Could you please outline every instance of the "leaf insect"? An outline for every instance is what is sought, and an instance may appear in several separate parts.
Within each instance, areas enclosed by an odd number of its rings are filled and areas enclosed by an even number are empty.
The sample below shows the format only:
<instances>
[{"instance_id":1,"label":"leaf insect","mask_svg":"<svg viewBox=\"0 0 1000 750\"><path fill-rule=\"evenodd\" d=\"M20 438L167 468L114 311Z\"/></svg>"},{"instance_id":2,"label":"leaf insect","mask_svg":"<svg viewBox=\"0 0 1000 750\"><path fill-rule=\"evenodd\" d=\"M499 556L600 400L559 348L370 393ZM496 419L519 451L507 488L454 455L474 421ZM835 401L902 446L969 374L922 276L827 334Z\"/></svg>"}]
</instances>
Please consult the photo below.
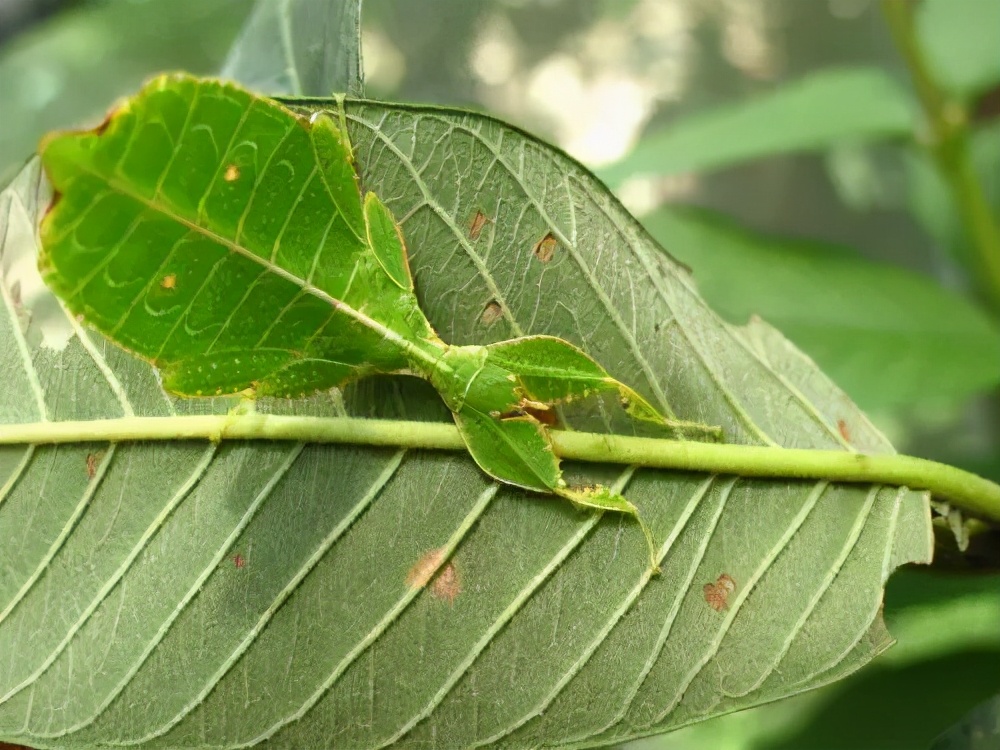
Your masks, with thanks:
<instances>
[{"instance_id":1,"label":"leaf insect","mask_svg":"<svg viewBox=\"0 0 1000 750\"><path fill-rule=\"evenodd\" d=\"M565 482L544 415L561 404L603 393L616 394L629 416L676 431L715 439L717 428L667 419L635 390L617 380L581 349L558 337L535 335L484 345L451 345L441 340L419 306L402 229L378 194L361 190L343 108L302 117L281 104L228 83L182 75L159 76L123 104L97 130L49 134L39 149L56 196L42 223L39 265L43 277L72 313L159 369L165 390L184 397L243 393L253 396L295 397L343 385L375 373L414 375L431 382L449 409L472 458L492 478L530 491L555 494L582 508L625 513L638 521L653 553L652 535L634 504L604 486L572 487Z\"/></svg>"}]
</instances>

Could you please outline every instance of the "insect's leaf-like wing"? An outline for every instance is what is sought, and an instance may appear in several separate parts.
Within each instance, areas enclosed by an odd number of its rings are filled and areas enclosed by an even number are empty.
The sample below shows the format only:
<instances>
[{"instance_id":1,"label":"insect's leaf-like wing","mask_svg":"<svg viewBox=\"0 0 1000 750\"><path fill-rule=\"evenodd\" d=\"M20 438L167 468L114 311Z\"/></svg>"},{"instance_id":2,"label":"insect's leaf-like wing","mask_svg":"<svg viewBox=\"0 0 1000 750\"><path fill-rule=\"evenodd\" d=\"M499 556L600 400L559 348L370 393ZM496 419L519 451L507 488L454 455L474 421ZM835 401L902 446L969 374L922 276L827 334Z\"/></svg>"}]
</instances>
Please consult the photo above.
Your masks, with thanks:
<instances>
[{"instance_id":1,"label":"insect's leaf-like wing","mask_svg":"<svg viewBox=\"0 0 1000 750\"><path fill-rule=\"evenodd\" d=\"M350 162L343 158L338 170L334 156L349 153L349 144L324 116L312 123L277 104L223 83L172 76L157 78L95 131L54 135L44 142L41 157L60 197L41 225L43 273L72 311L159 366L168 390L189 395L227 394L253 387L259 394L298 395L330 387L369 372L399 370L407 365L404 353L389 335L423 320L414 298L383 273L364 235L360 193Z\"/></svg>"}]
</instances>

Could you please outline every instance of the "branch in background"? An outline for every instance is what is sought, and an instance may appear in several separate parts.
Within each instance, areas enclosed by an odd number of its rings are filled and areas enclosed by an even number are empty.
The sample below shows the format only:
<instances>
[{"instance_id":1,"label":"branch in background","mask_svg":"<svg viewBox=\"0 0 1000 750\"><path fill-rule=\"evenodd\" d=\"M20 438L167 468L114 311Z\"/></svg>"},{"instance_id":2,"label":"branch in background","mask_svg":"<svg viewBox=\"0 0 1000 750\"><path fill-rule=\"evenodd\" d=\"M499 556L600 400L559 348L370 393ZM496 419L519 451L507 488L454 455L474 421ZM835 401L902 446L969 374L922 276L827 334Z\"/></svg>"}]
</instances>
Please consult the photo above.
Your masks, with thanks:
<instances>
[{"instance_id":1,"label":"branch in background","mask_svg":"<svg viewBox=\"0 0 1000 750\"><path fill-rule=\"evenodd\" d=\"M909 0L883 0L883 9L894 40L909 70L916 90L928 120L930 131L927 146L952 192L968 238L968 245L962 258L973 285L994 311L1000 312L1000 231L974 169L969 149L969 118L965 105L945 92L936 82L930 70L918 37L913 11L915 4Z\"/></svg>"}]
</instances>

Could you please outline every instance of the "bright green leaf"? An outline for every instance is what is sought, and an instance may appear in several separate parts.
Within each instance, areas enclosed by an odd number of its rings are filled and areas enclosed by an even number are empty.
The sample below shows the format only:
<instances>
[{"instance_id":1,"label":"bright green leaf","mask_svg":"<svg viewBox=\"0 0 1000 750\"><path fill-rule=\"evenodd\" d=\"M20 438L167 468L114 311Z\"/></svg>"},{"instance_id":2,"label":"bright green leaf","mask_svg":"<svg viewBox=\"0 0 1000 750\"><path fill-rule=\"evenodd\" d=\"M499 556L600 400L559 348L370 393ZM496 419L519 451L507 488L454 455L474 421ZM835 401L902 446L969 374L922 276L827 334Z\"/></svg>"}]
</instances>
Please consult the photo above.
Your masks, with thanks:
<instances>
[{"instance_id":1,"label":"bright green leaf","mask_svg":"<svg viewBox=\"0 0 1000 750\"><path fill-rule=\"evenodd\" d=\"M229 747L266 739L275 747L471 746L490 742L521 746L608 743L657 732L825 684L857 669L891 642L879 615L885 578L896 566L931 554L926 496L890 489L589 466L585 478L613 487L648 517L663 574L650 576L646 544L620 514L589 514L491 482L467 456L342 446L174 443L19 447L0 449L0 538L20 540L0 550L0 614L0 737L48 747L145 742L174 747ZM839 422L848 426L853 447L870 452L892 451L886 441L811 362L763 323L739 330L720 321L697 295L684 269L669 260L597 180L555 149L488 117L454 110L347 101L346 122L362 181L402 221L421 309L445 342L472 346L535 333L568 339L659 408L698 422L721 425L732 443L846 448ZM28 176L0 202L4 294L0 317L0 419L11 422L226 410L228 401L167 399L151 367L64 316L52 320L73 334L57 346L27 294L36 206ZM436 396L408 386L364 381L343 394L353 413L441 413ZM301 401L262 400L258 409L324 415L343 413L340 395L334 391ZM628 417L596 409L567 413L577 429L629 430ZM470 220L490 206L490 235L469 240ZM556 247L544 259L531 250L550 236ZM482 313L493 303L504 315L487 326ZM284 222L285 216L262 212L252 222Z\"/></svg>"},{"instance_id":2,"label":"bright green leaf","mask_svg":"<svg viewBox=\"0 0 1000 750\"><path fill-rule=\"evenodd\" d=\"M724 106L680 120L662 130L644 135L634 150L622 161L599 172L604 180L614 185L631 176L641 174L667 174L715 169L770 155L827 149L840 142L869 140L910 134L914 126L914 105L907 91L883 71L875 68L844 68L818 72L741 103Z\"/></svg>"},{"instance_id":3,"label":"bright green leaf","mask_svg":"<svg viewBox=\"0 0 1000 750\"><path fill-rule=\"evenodd\" d=\"M1000 330L987 314L970 301L930 280L900 268L868 262L847 248L761 236L706 213L664 210L647 219L646 225L671 253L692 266L705 298L729 320L739 323L757 314L781 329L854 398L868 409L899 409L913 403L958 402L1000 384Z\"/></svg>"}]
</instances>

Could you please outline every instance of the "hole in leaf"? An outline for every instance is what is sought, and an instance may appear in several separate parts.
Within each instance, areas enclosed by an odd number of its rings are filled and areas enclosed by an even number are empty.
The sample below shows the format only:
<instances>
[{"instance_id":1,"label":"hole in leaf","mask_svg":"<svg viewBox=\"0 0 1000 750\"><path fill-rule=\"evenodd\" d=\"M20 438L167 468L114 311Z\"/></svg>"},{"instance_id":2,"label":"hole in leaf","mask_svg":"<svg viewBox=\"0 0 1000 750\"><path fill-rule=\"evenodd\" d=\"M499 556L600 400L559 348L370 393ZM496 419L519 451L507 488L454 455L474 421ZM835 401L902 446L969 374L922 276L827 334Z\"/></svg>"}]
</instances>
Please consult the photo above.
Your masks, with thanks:
<instances>
[{"instance_id":1,"label":"hole in leaf","mask_svg":"<svg viewBox=\"0 0 1000 750\"><path fill-rule=\"evenodd\" d=\"M503 315L503 311L501 306L497 301L493 300L487 304L482 313L481 318L481 322L488 327L496 323Z\"/></svg>"},{"instance_id":2,"label":"hole in leaf","mask_svg":"<svg viewBox=\"0 0 1000 750\"><path fill-rule=\"evenodd\" d=\"M709 583L704 585L703 590L705 600L714 611L721 612L728 609L728 596L735 591L736 585L735 580L729 575L724 573L718 577L715 583Z\"/></svg>"},{"instance_id":3,"label":"hole in leaf","mask_svg":"<svg viewBox=\"0 0 1000 750\"><path fill-rule=\"evenodd\" d=\"M485 214L477 210L471 221L469 229L469 238L474 241L478 239L483 229L489 220Z\"/></svg>"}]
</instances>

